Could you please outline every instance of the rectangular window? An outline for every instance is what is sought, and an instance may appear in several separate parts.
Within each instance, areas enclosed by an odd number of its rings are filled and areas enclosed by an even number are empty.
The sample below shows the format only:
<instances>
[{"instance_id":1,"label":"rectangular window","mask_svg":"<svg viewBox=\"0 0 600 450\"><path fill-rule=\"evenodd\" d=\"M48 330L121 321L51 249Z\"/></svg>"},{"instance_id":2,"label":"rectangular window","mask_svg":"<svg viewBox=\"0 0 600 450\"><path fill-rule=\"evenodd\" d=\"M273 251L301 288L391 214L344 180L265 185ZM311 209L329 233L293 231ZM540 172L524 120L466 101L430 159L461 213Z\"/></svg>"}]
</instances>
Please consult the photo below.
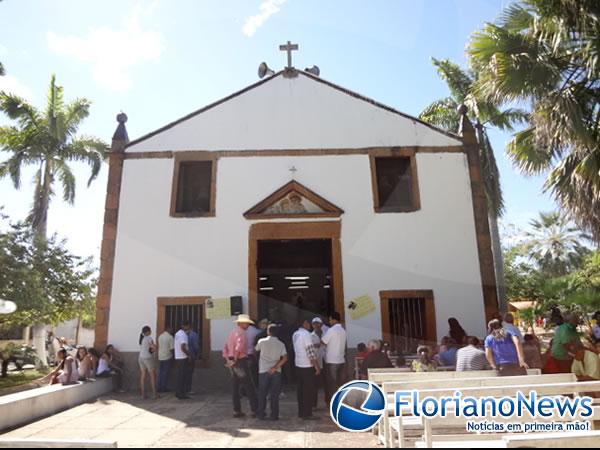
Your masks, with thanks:
<instances>
[{"instance_id":1,"label":"rectangular window","mask_svg":"<svg viewBox=\"0 0 600 450\"><path fill-rule=\"evenodd\" d=\"M381 299L382 327L385 338L395 351L414 353L420 344L435 345L437 339L435 310L432 291L381 291L380 295Z\"/></svg>"},{"instance_id":2,"label":"rectangular window","mask_svg":"<svg viewBox=\"0 0 600 450\"><path fill-rule=\"evenodd\" d=\"M419 200L418 187L416 175L416 162L414 155L410 156L371 156L371 161L375 206L375 212L404 212L415 211L419 209Z\"/></svg>"},{"instance_id":3,"label":"rectangular window","mask_svg":"<svg viewBox=\"0 0 600 450\"><path fill-rule=\"evenodd\" d=\"M181 327L182 323L189 322L191 326L191 330L195 331L199 337L199 346L200 350L196 362L196 366L206 366L210 358L210 336L209 321L206 319L205 306L208 297L186 297L176 298L158 298L157 337L166 329L170 327L175 334Z\"/></svg>"},{"instance_id":4,"label":"rectangular window","mask_svg":"<svg viewBox=\"0 0 600 450\"><path fill-rule=\"evenodd\" d=\"M211 211L211 195L212 161L193 161L191 162L181 162L179 168L179 174L177 188L176 213L185 213L202 215Z\"/></svg>"}]
</instances>

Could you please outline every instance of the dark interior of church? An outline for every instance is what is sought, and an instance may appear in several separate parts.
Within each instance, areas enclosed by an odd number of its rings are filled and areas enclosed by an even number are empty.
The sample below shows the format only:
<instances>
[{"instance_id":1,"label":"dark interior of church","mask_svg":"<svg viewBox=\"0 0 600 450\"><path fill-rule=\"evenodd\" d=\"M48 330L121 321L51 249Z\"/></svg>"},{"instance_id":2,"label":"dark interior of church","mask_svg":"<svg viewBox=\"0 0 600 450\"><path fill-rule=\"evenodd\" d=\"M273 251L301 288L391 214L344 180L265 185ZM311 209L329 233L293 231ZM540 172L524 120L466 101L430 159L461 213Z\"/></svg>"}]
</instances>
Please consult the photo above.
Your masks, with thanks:
<instances>
[{"instance_id":1,"label":"dark interior of church","mask_svg":"<svg viewBox=\"0 0 600 450\"><path fill-rule=\"evenodd\" d=\"M333 292L331 274L331 241L326 238L316 240L267 240L258 242L259 315L258 319L267 318L272 321L281 322L291 325L297 324L298 320L305 317L310 318L318 315L326 318L333 309Z\"/></svg>"}]
</instances>

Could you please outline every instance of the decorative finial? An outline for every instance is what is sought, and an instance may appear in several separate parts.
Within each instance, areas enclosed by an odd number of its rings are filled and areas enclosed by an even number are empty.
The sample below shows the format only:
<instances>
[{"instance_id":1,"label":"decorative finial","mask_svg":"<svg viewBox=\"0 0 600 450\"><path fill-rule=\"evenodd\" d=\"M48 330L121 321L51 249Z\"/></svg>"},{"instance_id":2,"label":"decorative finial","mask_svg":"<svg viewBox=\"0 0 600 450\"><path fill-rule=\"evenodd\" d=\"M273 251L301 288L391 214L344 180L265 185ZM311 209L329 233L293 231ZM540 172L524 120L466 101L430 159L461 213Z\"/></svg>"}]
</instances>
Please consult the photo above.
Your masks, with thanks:
<instances>
[{"instance_id":1,"label":"decorative finial","mask_svg":"<svg viewBox=\"0 0 600 450\"><path fill-rule=\"evenodd\" d=\"M113 141L116 141L128 143L129 141L128 135L125 124L128 119L127 115L121 111L116 117L118 124L117 128L113 136Z\"/></svg>"},{"instance_id":2,"label":"decorative finial","mask_svg":"<svg viewBox=\"0 0 600 450\"><path fill-rule=\"evenodd\" d=\"M461 104L457 109L459 116L459 135L462 136L464 143L470 145L477 145L477 139L475 131L471 122L467 114L468 112L468 108L465 104Z\"/></svg>"}]
</instances>

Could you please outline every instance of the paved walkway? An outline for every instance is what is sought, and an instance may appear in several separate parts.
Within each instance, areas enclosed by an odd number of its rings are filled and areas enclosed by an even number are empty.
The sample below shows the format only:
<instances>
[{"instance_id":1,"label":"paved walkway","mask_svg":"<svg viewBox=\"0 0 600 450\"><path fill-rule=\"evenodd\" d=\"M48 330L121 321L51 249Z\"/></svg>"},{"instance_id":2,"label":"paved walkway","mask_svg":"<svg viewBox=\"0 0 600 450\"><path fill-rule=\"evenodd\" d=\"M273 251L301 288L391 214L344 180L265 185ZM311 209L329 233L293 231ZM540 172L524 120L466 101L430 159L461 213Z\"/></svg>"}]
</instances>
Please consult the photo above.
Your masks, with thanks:
<instances>
[{"instance_id":1,"label":"paved walkway","mask_svg":"<svg viewBox=\"0 0 600 450\"><path fill-rule=\"evenodd\" d=\"M79 406L2 435L3 438L68 439L116 440L120 447L267 447L276 448L299 447L329 447L348 448L375 447L375 437L370 433L353 434L339 430L332 422L324 408L318 412L319 421L305 422L296 418L297 411L293 392L287 392L281 403L281 421L274 423L249 418L240 420L233 419L229 396L223 394L197 395L193 400L182 402L169 395L157 400L142 400L131 394L114 394L90 403Z\"/></svg>"}]
</instances>

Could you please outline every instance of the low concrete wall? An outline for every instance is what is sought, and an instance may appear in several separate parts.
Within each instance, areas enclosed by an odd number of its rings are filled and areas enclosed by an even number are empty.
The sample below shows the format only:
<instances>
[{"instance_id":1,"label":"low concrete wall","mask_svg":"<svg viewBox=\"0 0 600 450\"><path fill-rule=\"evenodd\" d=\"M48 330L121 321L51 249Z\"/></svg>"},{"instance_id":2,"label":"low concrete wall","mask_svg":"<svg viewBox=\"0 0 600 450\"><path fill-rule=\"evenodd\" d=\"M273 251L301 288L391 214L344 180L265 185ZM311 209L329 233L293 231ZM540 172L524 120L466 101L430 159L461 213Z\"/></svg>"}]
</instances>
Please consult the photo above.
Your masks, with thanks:
<instances>
[{"instance_id":1,"label":"low concrete wall","mask_svg":"<svg viewBox=\"0 0 600 450\"><path fill-rule=\"evenodd\" d=\"M95 399L113 390L113 380L109 379L100 379L94 382L79 383L75 385L65 386L59 385L49 386L0 397L0 432L17 427Z\"/></svg>"}]
</instances>

